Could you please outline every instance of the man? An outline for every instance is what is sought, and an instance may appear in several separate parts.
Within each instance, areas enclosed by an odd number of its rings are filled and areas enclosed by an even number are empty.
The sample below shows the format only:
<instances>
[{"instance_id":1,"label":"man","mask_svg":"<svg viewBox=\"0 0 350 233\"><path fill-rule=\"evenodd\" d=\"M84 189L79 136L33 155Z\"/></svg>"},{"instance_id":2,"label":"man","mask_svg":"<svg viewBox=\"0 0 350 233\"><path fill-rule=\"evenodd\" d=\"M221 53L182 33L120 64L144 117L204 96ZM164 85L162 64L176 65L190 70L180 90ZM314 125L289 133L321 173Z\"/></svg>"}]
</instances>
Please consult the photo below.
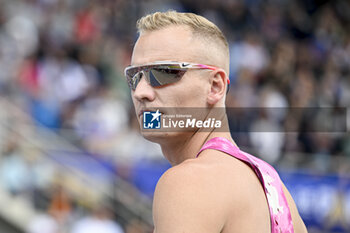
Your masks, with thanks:
<instances>
[{"instance_id":1,"label":"man","mask_svg":"<svg viewBox=\"0 0 350 233\"><path fill-rule=\"evenodd\" d=\"M163 153L173 166L159 180L154 197L153 212L156 233L221 233L292 232L307 232L292 198L273 169L261 161L239 150L232 139L228 129L224 132L214 128L209 131L198 130L191 132L152 132L142 131L144 138L160 144ZM163 107L200 107L208 110L209 114L217 108L224 108L229 72L229 54L227 41L220 30L214 24L202 17L194 14L170 11L165 13L155 13L141 18L137 24L140 35L134 47L131 64L125 71L131 91L135 110L141 124L144 111L153 110ZM227 123L225 118L221 119Z\"/></svg>"}]
</instances>

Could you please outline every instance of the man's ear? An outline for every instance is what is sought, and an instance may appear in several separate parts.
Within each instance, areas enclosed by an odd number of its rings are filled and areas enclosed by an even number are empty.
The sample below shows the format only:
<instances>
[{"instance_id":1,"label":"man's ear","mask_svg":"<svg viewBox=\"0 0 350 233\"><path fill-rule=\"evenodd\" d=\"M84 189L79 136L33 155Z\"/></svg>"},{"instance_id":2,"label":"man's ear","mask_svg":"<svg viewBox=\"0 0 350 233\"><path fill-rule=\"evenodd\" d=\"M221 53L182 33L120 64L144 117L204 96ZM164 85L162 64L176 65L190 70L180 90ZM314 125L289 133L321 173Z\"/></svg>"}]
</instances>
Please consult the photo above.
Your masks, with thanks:
<instances>
[{"instance_id":1,"label":"man's ear","mask_svg":"<svg viewBox=\"0 0 350 233\"><path fill-rule=\"evenodd\" d=\"M226 91L226 89L228 77L226 73L223 69L218 69L214 71L213 71L212 75L211 75L209 80L210 84L210 89L207 98L207 103L210 105L215 105L220 99L224 98Z\"/></svg>"}]
</instances>

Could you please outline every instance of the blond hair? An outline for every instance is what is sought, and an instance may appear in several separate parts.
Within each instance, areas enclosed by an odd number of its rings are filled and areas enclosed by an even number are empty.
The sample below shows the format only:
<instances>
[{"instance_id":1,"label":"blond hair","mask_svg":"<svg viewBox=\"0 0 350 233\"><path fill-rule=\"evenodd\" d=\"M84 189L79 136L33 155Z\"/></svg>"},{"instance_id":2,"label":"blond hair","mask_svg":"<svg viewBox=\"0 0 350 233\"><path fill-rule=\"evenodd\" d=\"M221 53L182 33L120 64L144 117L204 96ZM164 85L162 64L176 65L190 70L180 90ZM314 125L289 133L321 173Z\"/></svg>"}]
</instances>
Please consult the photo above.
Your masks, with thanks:
<instances>
[{"instance_id":1,"label":"blond hair","mask_svg":"<svg viewBox=\"0 0 350 233\"><path fill-rule=\"evenodd\" d=\"M137 28L140 33L149 31L153 31L165 28L171 26L187 26L192 30L193 35L198 36L203 39L212 41L217 44L217 42L221 44L226 56L230 55L229 54L228 42L221 30L213 23L207 19L201 16L191 13L182 13L174 11L169 11L165 12L158 12L144 16L137 21Z\"/></svg>"}]
</instances>

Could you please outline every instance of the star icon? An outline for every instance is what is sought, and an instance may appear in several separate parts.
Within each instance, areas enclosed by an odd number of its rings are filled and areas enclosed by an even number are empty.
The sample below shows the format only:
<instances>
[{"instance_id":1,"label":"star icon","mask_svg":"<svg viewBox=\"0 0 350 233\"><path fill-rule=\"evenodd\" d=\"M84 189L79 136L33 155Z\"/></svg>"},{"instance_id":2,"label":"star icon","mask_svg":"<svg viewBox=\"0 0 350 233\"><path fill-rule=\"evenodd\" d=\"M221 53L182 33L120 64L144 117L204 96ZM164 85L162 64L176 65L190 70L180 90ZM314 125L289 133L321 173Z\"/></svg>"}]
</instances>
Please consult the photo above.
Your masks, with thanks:
<instances>
[{"instance_id":1,"label":"star icon","mask_svg":"<svg viewBox=\"0 0 350 233\"><path fill-rule=\"evenodd\" d=\"M159 120L159 116L161 116L161 113L159 113L159 109L154 113L152 113L153 118L152 118L151 122L153 122L156 118L158 122Z\"/></svg>"}]
</instances>

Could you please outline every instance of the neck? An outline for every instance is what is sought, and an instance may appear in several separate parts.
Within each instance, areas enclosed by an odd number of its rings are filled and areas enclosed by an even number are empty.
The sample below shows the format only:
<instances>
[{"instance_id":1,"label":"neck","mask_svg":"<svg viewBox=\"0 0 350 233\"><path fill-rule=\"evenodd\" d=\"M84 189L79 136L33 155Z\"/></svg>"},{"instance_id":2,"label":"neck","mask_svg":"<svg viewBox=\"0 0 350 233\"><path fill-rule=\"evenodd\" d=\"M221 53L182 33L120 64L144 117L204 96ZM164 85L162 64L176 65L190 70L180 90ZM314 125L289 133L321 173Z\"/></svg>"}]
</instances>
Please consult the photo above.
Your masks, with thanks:
<instances>
[{"instance_id":1,"label":"neck","mask_svg":"<svg viewBox=\"0 0 350 233\"><path fill-rule=\"evenodd\" d=\"M218 132L214 133L206 133L202 132L200 133L196 133L188 137L183 137L175 143L171 143L161 144L162 151L164 155L168 160L171 164L173 166L177 165L183 162L188 159L192 159L196 158L197 153L198 153L203 145L209 140L216 137L224 137L232 141L233 141L229 133Z\"/></svg>"},{"instance_id":2,"label":"neck","mask_svg":"<svg viewBox=\"0 0 350 233\"><path fill-rule=\"evenodd\" d=\"M191 132L183 133L176 135L172 136L168 135L172 138L168 138L159 143L162 149L163 154L168 160L171 164L173 166L177 165L183 162L188 159L194 159L200 150L203 145L209 140L216 137L222 137L226 138L234 143L229 131L227 121L225 118L224 124L224 128L221 128L220 131L214 129L208 132L202 131Z\"/></svg>"}]
</instances>

